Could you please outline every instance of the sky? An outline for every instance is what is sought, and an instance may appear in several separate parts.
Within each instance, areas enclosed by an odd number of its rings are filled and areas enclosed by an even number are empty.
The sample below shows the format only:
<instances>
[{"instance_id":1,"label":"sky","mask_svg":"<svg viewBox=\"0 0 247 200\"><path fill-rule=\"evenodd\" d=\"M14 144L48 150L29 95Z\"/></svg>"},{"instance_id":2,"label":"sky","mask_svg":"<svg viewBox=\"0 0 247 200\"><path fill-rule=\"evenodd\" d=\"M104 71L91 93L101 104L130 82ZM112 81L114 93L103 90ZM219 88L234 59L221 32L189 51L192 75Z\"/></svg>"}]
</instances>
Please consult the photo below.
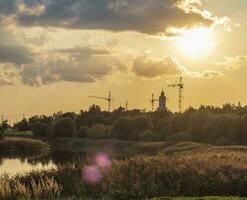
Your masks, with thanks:
<instances>
[{"instance_id":1,"label":"sky","mask_svg":"<svg viewBox=\"0 0 247 200\"><path fill-rule=\"evenodd\" d=\"M149 100L153 92L157 97L163 89L168 98L168 108L173 111L178 111L178 89L167 87L168 83L177 83L181 75L185 84L184 95L184 110L190 106L197 107L204 104L220 106L225 103L238 103L247 104L247 94L245 90L247 70L247 47L246 43L247 27L247 0L93 0L0 0L0 91L1 95L0 112L5 118L13 122L22 118L23 114L28 117L37 114L50 114L60 111L67 112L85 110L92 104L100 105L103 110L107 110L107 102L87 97L90 96L106 96L111 89L114 98L113 108L124 106L127 99L130 109L136 108L150 110L151 106Z\"/></svg>"}]
</instances>

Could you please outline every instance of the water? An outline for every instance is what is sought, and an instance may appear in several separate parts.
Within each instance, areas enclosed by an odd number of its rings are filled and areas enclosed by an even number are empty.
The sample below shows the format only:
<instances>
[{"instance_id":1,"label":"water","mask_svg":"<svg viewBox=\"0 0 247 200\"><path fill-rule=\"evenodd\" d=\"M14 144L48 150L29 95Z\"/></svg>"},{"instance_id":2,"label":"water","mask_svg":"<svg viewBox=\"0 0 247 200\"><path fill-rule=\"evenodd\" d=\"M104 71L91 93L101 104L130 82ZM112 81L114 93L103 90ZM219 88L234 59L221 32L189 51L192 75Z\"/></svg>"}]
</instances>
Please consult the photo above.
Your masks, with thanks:
<instances>
[{"instance_id":1,"label":"water","mask_svg":"<svg viewBox=\"0 0 247 200\"><path fill-rule=\"evenodd\" d=\"M65 152L51 152L46 154L20 155L13 153L4 154L0 155L0 176L6 173L11 176L13 176L17 174L24 174L34 170L36 171L39 170L44 170L55 169L59 166L67 165L69 164L76 165L77 163L81 163L86 161L87 159L85 155Z\"/></svg>"},{"instance_id":2,"label":"water","mask_svg":"<svg viewBox=\"0 0 247 200\"><path fill-rule=\"evenodd\" d=\"M30 164L26 159L23 161L19 159L8 159L4 158L2 163L0 167L0 175L6 173L11 176L18 174L23 174L33 170L43 170L56 169L57 166L51 161L47 164L38 163L36 164Z\"/></svg>"}]
</instances>

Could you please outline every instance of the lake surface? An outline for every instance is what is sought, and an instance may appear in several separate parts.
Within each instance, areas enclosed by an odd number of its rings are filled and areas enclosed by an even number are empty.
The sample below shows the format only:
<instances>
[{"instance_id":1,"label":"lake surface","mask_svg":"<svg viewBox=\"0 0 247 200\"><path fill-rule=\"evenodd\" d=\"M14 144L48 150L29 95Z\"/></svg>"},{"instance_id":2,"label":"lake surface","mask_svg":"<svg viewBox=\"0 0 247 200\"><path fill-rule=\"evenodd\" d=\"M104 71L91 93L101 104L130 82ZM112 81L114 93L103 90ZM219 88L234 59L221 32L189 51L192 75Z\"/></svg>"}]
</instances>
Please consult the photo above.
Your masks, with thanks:
<instances>
[{"instance_id":1,"label":"lake surface","mask_svg":"<svg viewBox=\"0 0 247 200\"><path fill-rule=\"evenodd\" d=\"M0 155L0 176L6 173L7 174L11 176L18 174L24 174L34 170L43 170L56 169L58 166L69 165L67 164L74 165L85 162L88 158L85 155L65 152L50 152L50 153L42 155L17 155L16 153L12 153L4 154Z\"/></svg>"}]
</instances>

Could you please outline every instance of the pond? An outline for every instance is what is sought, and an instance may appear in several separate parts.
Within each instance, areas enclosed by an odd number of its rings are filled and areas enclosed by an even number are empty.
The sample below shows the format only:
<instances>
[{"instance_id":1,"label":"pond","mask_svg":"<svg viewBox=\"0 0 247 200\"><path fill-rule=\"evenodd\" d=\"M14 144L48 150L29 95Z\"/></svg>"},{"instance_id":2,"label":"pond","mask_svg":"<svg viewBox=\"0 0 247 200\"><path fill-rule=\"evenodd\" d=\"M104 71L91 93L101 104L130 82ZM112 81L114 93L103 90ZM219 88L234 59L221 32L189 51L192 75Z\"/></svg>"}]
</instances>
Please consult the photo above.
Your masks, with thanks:
<instances>
[{"instance_id":1,"label":"pond","mask_svg":"<svg viewBox=\"0 0 247 200\"><path fill-rule=\"evenodd\" d=\"M28 155L22 155L15 153L11 152L13 153L5 153L0 155L0 176L4 174L7 174L11 176L18 174L22 174L27 173L31 171L55 169L59 166L68 165L68 164L73 165L74 165L85 162L89 159L84 154L80 154L64 152L50 152L46 154L36 155L38 154Z\"/></svg>"}]
</instances>

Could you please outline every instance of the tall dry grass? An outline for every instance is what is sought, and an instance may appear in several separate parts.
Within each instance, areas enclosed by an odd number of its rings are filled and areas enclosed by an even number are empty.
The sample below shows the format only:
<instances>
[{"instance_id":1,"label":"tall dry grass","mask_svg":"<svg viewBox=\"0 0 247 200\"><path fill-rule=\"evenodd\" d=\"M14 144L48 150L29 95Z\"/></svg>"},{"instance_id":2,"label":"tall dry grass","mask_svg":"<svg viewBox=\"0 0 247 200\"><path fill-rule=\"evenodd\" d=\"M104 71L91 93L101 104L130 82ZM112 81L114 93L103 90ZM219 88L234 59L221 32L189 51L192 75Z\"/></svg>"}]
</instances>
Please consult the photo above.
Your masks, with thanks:
<instances>
[{"instance_id":1,"label":"tall dry grass","mask_svg":"<svg viewBox=\"0 0 247 200\"><path fill-rule=\"evenodd\" d=\"M22 182L18 179L12 179L7 176L4 176L0 181L0 199L12 200L13 199L46 199L59 198L62 190L62 185L57 183L54 179L55 178L49 178L45 176L39 178L41 179L37 181L30 177L30 183L26 184Z\"/></svg>"}]
</instances>

